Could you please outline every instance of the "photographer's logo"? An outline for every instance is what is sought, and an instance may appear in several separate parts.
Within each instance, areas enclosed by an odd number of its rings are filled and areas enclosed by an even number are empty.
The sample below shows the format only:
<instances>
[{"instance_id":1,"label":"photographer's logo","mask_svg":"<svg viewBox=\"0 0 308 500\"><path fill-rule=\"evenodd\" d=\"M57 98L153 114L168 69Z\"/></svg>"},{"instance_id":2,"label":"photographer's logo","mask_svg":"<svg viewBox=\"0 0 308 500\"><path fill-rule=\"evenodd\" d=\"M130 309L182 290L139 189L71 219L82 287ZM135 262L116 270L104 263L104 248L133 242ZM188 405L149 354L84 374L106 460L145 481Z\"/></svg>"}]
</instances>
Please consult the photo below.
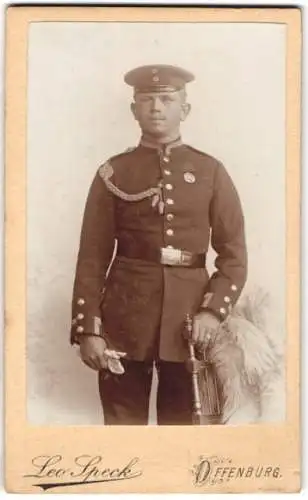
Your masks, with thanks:
<instances>
[{"instance_id":1,"label":"photographer's logo","mask_svg":"<svg viewBox=\"0 0 308 500\"><path fill-rule=\"evenodd\" d=\"M262 465L254 465L250 464L241 466L239 465L234 465L232 459L228 457L212 456L200 456L198 462L193 467L191 471L193 475L193 479L195 486L210 485L215 485L234 480L243 479L273 478L278 479L282 477L279 466L269 465L270 464Z\"/></svg>"}]
</instances>

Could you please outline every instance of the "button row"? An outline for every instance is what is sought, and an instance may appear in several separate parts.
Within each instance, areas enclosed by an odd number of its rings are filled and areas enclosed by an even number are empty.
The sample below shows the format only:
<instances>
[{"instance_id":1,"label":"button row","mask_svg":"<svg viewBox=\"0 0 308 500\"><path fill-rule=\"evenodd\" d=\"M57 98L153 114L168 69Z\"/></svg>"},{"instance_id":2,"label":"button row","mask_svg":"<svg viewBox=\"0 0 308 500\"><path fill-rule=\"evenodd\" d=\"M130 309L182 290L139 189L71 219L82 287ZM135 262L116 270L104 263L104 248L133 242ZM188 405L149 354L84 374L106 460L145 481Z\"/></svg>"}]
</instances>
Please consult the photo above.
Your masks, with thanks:
<instances>
[{"instance_id":1,"label":"button row","mask_svg":"<svg viewBox=\"0 0 308 500\"><path fill-rule=\"evenodd\" d=\"M167 221L170 222L174 219L174 215L171 213L167 213L166 216ZM173 186L171 183L167 183L165 186L166 190L170 191L173 190ZM170 198L167 198L166 200L166 204L170 206L170 205L174 205L174 200ZM168 236L172 236L174 233L175 232L171 229L167 229L166 233ZM171 171L168 169L164 169L163 171L166 176L170 176L171 175ZM168 163L170 161L169 157L165 156L167 157L163 157L163 161L166 163Z\"/></svg>"},{"instance_id":2,"label":"button row","mask_svg":"<svg viewBox=\"0 0 308 500\"><path fill-rule=\"evenodd\" d=\"M231 299L227 294L224 298L224 302L229 305L228 307L230 312L231 309L231 304L230 306L231 300ZM221 307L220 310L219 310L222 315L225 315L227 312L225 307ZM239 289L238 288L235 284L232 284L231 287L230 287L233 292L235 292Z\"/></svg>"},{"instance_id":3,"label":"button row","mask_svg":"<svg viewBox=\"0 0 308 500\"><path fill-rule=\"evenodd\" d=\"M75 324L77 320L83 320L84 318L84 314L82 313L78 313L76 317L77 318L73 320L73 324ZM77 303L79 306L83 306L85 303L85 299L81 297L77 299ZM83 333L84 331L84 327L80 325L81 326L77 326L76 331L78 333Z\"/></svg>"},{"instance_id":4,"label":"button row","mask_svg":"<svg viewBox=\"0 0 308 500\"><path fill-rule=\"evenodd\" d=\"M174 219L174 214L172 213L167 213L166 216L167 221L170 222ZM168 184L165 184L165 189L168 191L172 191L174 186L170 183L166 183ZM166 235L169 236L173 236L174 234L174 230L170 228L169 227L166 231ZM170 198L166 198L166 204L170 206L170 205L174 205L174 200ZM167 176L171 176L171 172L169 169L165 168L162 172ZM169 157L165 156L167 157L163 157L163 161L167 164L170 160ZM168 244L167 248L173 248L173 246Z\"/></svg>"}]
</instances>

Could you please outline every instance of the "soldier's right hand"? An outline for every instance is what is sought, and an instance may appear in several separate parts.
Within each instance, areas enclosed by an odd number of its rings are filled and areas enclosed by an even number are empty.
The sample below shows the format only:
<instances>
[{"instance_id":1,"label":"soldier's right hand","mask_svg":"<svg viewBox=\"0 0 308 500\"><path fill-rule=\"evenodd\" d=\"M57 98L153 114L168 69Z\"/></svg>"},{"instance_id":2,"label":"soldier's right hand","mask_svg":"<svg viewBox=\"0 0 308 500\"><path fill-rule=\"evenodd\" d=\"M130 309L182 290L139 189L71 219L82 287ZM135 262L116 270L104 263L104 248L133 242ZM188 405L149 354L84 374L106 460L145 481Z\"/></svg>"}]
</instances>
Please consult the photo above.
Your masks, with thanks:
<instances>
[{"instance_id":1,"label":"soldier's right hand","mask_svg":"<svg viewBox=\"0 0 308 500\"><path fill-rule=\"evenodd\" d=\"M107 369L116 374L123 374L125 370L120 360L121 358L126 356L125 352L108 349L105 340L101 337L93 335L84 335L79 337L80 349L80 356L84 363L89 367L95 370Z\"/></svg>"},{"instance_id":2,"label":"soldier's right hand","mask_svg":"<svg viewBox=\"0 0 308 500\"><path fill-rule=\"evenodd\" d=\"M92 335L86 335L79 339L80 347L80 355L82 360L86 365L95 370L100 370L107 367L107 360L105 354L106 344L105 340L101 337Z\"/></svg>"}]
</instances>

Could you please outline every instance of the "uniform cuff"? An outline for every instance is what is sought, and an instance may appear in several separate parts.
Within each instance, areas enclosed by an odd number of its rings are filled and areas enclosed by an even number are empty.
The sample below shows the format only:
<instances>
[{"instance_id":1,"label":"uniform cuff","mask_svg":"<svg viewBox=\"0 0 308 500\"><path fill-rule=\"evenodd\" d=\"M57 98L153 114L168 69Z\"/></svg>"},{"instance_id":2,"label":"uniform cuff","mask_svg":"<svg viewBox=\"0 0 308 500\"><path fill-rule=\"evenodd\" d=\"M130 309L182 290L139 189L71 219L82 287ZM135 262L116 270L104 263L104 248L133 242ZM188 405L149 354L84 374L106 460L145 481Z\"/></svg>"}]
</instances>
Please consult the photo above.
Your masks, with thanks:
<instances>
[{"instance_id":1,"label":"uniform cuff","mask_svg":"<svg viewBox=\"0 0 308 500\"><path fill-rule=\"evenodd\" d=\"M206 292L203 298L202 302L200 306L200 310L211 312L213 314L221 321L225 320L231 312L233 307L238 299L240 292L238 286L234 284L226 285L222 291L220 288L219 292L211 291Z\"/></svg>"},{"instance_id":2,"label":"uniform cuff","mask_svg":"<svg viewBox=\"0 0 308 500\"><path fill-rule=\"evenodd\" d=\"M71 334L71 344L74 345L80 345L80 339L83 337L99 337L105 340L104 336L103 335L99 335L92 333L79 333L77 334L73 332Z\"/></svg>"},{"instance_id":3,"label":"uniform cuff","mask_svg":"<svg viewBox=\"0 0 308 500\"><path fill-rule=\"evenodd\" d=\"M104 337L104 333L103 329L102 320L100 316L100 311L94 310L89 311L87 307L86 301L83 297L79 297L74 303L73 312L73 316L71 326L71 343L78 343L78 337L85 335L90 335Z\"/></svg>"}]
</instances>

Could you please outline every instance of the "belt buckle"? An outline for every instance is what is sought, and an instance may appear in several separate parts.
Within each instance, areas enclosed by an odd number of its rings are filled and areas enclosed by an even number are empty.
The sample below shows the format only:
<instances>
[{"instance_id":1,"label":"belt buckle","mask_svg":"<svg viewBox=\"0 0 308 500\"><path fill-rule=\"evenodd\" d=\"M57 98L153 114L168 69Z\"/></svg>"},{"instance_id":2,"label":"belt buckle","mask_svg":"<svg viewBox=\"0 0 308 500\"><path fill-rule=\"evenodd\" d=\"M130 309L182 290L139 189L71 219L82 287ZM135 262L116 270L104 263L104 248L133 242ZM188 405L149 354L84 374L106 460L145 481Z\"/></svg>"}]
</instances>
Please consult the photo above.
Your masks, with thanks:
<instances>
[{"instance_id":1,"label":"belt buckle","mask_svg":"<svg viewBox=\"0 0 308 500\"><path fill-rule=\"evenodd\" d=\"M161 248L161 254L160 263L164 265L175 266L189 266L191 263L191 256L190 252L186 252L179 249L172 248L168 248L164 247L165 248Z\"/></svg>"}]
</instances>

